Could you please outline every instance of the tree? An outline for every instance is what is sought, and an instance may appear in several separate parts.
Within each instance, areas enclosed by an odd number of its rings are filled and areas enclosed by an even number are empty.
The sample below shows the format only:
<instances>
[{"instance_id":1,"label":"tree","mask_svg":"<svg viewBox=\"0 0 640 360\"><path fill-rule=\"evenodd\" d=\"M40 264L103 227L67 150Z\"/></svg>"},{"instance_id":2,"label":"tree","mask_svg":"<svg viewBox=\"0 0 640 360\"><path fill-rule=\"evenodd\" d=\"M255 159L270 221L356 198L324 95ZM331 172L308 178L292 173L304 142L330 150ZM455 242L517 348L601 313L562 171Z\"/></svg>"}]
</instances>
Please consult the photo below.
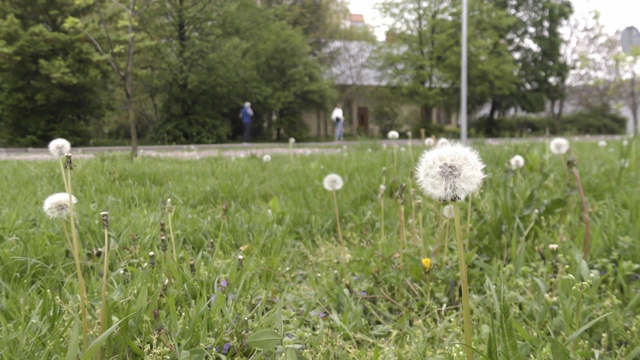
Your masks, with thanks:
<instances>
[{"instance_id":1,"label":"tree","mask_svg":"<svg viewBox=\"0 0 640 360\"><path fill-rule=\"evenodd\" d=\"M126 100L127 117L130 127L132 154L136 157L138 142L134 104L133 66L135 43L137 32L137 24L138 18L147 8L153 0L145 0L142 6L138 7L137 0L129 0L129 4L125 5L116 0L107 3L107 12L103 11L102 0L77 0L78 5L88 9L92 4L99 19L98 26L103 32L104 39L97 38L91 26L97 24L91 23L86 26L76 17L70 16L65 21L64 28L69 29L78 29L87 36L94 45L96 50L108 61L114 73L121 82Z\"/></svg>"},{"instance_id":2,"label":"tree","mask_svg":"<svg viewBox=\"0 0 640 360\"><path fill-rule=\"evenodd\" d=\"M517 72L518 84L517 88L507 94L493 97L489 117L487 133L492 133L496 115L500 111L516 108L529 112L540 112L544 110L547 98L556 101L563 96L561 84L569 72L569 67L562 57L561 48L564 41L560 33L560 29L569 18L573 11L570 0L542 0L538 1L520 0L497 0L494 5L512 16L515 20L505 33L501 34L500 40L505 42L510 53L517 64Z\"/></svg>"},{"instance_id":3,"label":"tree","mask_svg":"<svg viewBox=\"0 0 640 360\"><path fill-rule=\"evenodd\" d=\"M265 134L263 123L267 124L267 133L271 128L272 113L281 114L276 126L289 134L304 135L300 114L303 109L322 107L330 90L317 60L312 57L302 31L291 26L279 16L280 7L262 8L251 0L221 1L184 0L180 1L157 1L141 19L141 26L153 43L143 61L145 80L158 90L159 114L155 134L173 142L213 142L225 140L239 131L238 111L245 101L251 101L256 114L254 124L257 136Z\"/></svg>"},{"instance_id":4,"label":"tree","mask_svg":"<svg viewBox=\"0 0 640 360\"><path fill-rule=\"evenodd\" d=\"M383 45L380 52L381 70L388 74L390 83L398 88L403 95L425 106L425 116L433 107L442 107L451 111L459 107L460 72L460 3L447 0L430 1L420 0L384 1L380 7L381 12L393 21L390 31L391 41ZM469 87L468 98L470 110L480 106L493 97L502 96L514 90L516 82L516 64L502 39L503 35L515 20L505 11L494 6L492 1L475 1L470 4L468 54L469 62L468 71Z\"/></svg>"},{"instance_id":5,"label":"tree","mask_svg":"<svg viewBox=\"0 0 640 360\"><path fill-rule=\"evenodd\" d=\"M63 23L67 16L82 16L82 10L75 7L73 1L44 2L32 0L7 3L0 10L0 112L0 122L7 134L6 144L24 146L43 146L56 137L64 137L76 144L86 144L90 141L91 129L95 122L105 114L106 102L102 100L108 84L101 81L105 73L104 63L98 58L82 37L64 29Z\"/></svg>"}]
</instances>

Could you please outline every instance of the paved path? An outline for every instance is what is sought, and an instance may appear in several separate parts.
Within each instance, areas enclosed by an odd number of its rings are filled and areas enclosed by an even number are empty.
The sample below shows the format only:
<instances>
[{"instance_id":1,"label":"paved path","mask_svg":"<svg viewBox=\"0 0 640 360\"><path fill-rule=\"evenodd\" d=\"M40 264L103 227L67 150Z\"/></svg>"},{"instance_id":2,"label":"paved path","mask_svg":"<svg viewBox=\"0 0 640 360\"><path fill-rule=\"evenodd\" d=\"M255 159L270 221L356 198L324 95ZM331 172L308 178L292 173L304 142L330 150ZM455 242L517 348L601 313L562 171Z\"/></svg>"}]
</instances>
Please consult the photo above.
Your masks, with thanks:
<instances>
[{"instance_id":1,"label":"paved path","mask_svg":"<svg viewBox=\"0 0 640 360\"><path fill-rule=\"evenodd\" d=\"M374 140L331 142L299 142L290 147L288 143L267 143L233 144L178 145L167 145L139 146L139 156L168 157L195 159L211 156L244 157L252 155L261 156L268 154L300 154L339 153L343 147L385 144L389 145L394 144L407 145L409 140ZM52 158L47 148L0 148L0 160L47 160ZM130 146L114 146L112 147L77 147L71 148L75 158L93 158L97 153L120 152L130 152ZM473 143L483 143L493 145L498 145L511 143L538 142L546 141L544 137L530 137L528 138L503 138L469 139ZM624 135L601 135L597 136L591 136L569 137L570 141L581 141L618 140L622 139ZM413 140L412 144L417 147L422 145L421 140Z\"/></svg>"}]
</instances>

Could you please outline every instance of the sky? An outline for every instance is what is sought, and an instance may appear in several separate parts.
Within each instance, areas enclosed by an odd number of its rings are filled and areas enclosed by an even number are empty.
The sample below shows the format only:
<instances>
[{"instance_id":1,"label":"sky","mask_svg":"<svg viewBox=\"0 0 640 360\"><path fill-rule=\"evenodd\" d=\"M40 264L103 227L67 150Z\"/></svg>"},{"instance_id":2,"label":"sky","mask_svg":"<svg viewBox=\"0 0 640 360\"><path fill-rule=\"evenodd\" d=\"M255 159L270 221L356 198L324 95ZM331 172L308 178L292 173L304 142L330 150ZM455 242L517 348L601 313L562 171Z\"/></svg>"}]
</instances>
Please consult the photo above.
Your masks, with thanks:
<instances>
[{"instance_id":1,"label":"sky","mask_svg":"<svg viewBox=\"0 0 640 360\"><path fill-rule=\"evenodd\" d=\"M582 17L586 16L593 10L598 10L601 15L601 21L607 32L613 33L618 30L622 30L628 26L635 26L640 29L640 0L573 0L574 14ZM373 26L377 37L380 41L384 39L385 29L384 25L385 19L381 18L374 5L381 1L375 0L348 0L351 13L364 15L366 23Z\"/></svg>"}]
</instances>

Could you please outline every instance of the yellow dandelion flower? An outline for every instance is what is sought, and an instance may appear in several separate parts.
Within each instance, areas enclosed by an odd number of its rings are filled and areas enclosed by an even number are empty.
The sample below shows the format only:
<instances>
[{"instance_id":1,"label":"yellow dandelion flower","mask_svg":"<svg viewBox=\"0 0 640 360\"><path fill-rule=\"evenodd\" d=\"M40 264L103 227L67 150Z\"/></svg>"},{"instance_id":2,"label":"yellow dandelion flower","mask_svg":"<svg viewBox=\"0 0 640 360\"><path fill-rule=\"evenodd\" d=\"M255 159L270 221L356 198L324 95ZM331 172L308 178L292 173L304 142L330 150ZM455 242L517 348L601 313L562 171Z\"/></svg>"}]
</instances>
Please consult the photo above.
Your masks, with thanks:
<instances>
[{"instance_id":1,"label":"yellow dandelion flower","mask_svg":"<svg viewBox=\"0 0 640 360\"><path fill-rule=\"evenodd\" d=\"M432 266L431 259L429 258L422 258L421 261L421 263L425 271L428 272L431 270L431 264Z\"/></svg>"}]
</instances>

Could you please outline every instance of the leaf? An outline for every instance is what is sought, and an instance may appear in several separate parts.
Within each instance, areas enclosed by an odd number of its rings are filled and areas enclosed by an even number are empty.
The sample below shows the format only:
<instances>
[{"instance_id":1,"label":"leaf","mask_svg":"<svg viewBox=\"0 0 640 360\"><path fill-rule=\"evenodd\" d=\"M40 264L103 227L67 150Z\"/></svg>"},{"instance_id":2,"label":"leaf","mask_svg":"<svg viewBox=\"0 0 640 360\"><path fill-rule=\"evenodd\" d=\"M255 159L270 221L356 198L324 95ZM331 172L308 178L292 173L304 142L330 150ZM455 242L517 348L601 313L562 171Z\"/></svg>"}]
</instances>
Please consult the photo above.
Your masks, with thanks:
<instances>
[{"instance_id":1,"label":"leaf","mask_svg":"<svg viewBox=\"0 0 640 360\"><path fill-rule=\"evenodd\" d=\"M624 359L625 360L630 360L637 359L639 356L640 358L640 346L639 346L629 353L628 354Z\"/></svg>"},{"instance_id":2,"label":"leaf","mask_svg":"<svg viewBox=\"0 0 640 360\"><path fill-rule=\"evenodd\" d=\"M93 359L95 354L102 346L106 342L108 338L117 328L117 326L131 315L130 315L118 321L112 326L108 329L95 340L94 340L81 356L81 360L86 360Z\"/></svg>"},{"instance_id":3,"label":"leaf","mask_svg":"<svg viewBox=\"0 0 640 360\"><path fill-rule=\"evenodd\" d=\"M500 312L499 316L500 324L499 323L502 346L502 352L505 357L513 360L521 358L518 348L517 340L515 336L515 331L512 324L513 322L510 315L509 303L506 301L504 292L505 292L504 286L501 283L499 292Z\"/></svg>"},{"instance_id":4,"label":"leaf","mask_svg":"<svg viewBox=\"0 0 640 360\"><path fill-rule=\"evenodd\" d=\"M570 359L571 357L569 350L555 338L551 338L550 340L552 359L555 360L563 360Z\"/></svg>"},{"instance_id":5,"label":"leaf","mask_svg":"<svg viewBox=\"0 0 640 360\"><path fill-rule=\"evenodd\" d=\"M564 198L555 198L545 204L544 209L541 213L541 216L543 216L547 217L551 215L553 215L562 210L566 205L566 199Z\"/></svg>"},{"instance_id":6,"label":"leaf","mask_svg":"<svg viewBox=\"0 0 640 360\"><path fill-rule=\"evenodd\" d=\"M567 344L569 343L576 338L582 333L592 326L597 322L605 317L609 316L612 312L609 312L597 318L586 324L579 329L568 337L567 340Z\"/></svg>"},{"instance_id":7,"label":"leaf","mask_svg":"<svg viewBox=\"0 0 640 360\"><path fill-rule=\"evenodd\" d=\"M256 332L250 335L247 339L247 344L252 347L264 350L270 349L275 347L281 343L282 337L274 331L269 329L265 329Z\"/></svg>"},{"instance_id":8,"label":"leaf","mask_svg":"<svg viewBox=\"0 0 640 360\"><path fill-rule=\"evenodd\" d=\"M82 28L82 24L80 20L77 18L70 16L65 19L63 25L63 29L69 30L71 29L78 28Z\"/></svg>"},{"instance_id":9,"label":"leaf","mask_svg":"<svg viewBox=\"0 0 640 360\"><path fill-rule=\"evenodd\" d=\"M77 316L74 320L71 336L68 346L66 358L68 360L76 360L79 352L79 342L80 326L80 322Z\"/></svg>"},{"instance_id":10,"label":"leaf","mask_svg":"<svg viewBox=\"0 0 640 360\"><path fill-rule=\"evenodd\" d=\"M297 360L297 356L295 350L296 349L290 348L286 350L286 360Z\"/></svg>"}]
</instances>

